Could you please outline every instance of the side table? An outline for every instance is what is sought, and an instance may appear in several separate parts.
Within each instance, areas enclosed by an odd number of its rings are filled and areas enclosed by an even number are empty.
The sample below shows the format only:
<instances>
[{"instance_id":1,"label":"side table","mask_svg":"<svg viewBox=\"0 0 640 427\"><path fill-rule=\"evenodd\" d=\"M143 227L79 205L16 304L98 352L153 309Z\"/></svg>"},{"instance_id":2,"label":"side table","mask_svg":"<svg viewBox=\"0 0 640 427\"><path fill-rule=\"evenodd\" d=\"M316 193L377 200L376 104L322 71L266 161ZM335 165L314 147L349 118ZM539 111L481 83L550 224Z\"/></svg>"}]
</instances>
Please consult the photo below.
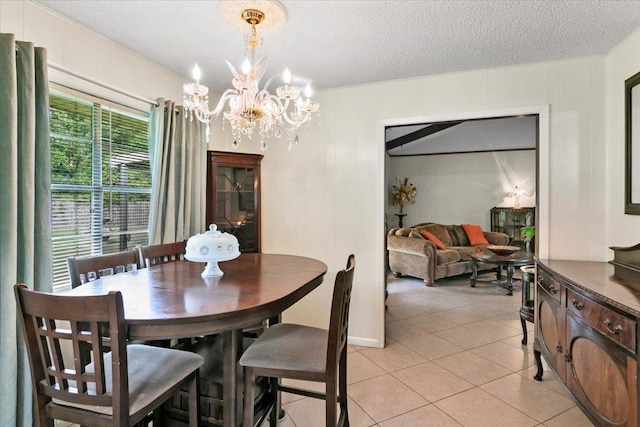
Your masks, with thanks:
<instances>
[{"instance_id":1,"label":"side table","mask_svg":"<svg viewBox=\"0 0 640 427\"><path fill-rule=\"evenodd\" d=\"M523 345L527 345L528 337L526 325L526 321L533 323L534 321L534 302L535 268L534 264L529 266L524 266L520 267L522 279L522 302L520 310L520 315L523 332L523 338L521 342Z\"/></svg>"},{"instance_id":2,"label":"side table","mask_svg":"<svg viewBox=\"0 0 640 427\"><path fill-rule=\"evenodd\" d=\"M398 217L399 227L400 228L404 227L403 226L403 219L407 214L402 213L400 214L394 214Z\"/></svg>"}]
</instances>

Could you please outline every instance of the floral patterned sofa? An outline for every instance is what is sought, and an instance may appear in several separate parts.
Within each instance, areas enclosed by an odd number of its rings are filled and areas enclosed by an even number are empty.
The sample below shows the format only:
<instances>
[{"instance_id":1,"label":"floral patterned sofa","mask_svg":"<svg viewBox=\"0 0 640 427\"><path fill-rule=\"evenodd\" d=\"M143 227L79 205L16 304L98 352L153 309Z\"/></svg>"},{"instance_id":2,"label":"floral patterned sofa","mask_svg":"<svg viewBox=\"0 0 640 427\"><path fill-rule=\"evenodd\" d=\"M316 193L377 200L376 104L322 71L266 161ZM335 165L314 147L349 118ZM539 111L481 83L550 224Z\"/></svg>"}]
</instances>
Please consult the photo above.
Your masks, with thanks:
<instances>
[{"instance_id":1,"label":"floral patterned sofa","mask_svg":"<svg viewBox=\"0 0 640 427\"><path fill-rule=\"evenodd\" d=\"M485 249L487 245L472 245L462 225L445 225L433 223L423 223L411 227L390 229L387 236L387 246L391 271L397 277L404 275L423 279L427 286L431 286L438 279L467 273L471 273L470 258L471 254ZM504 233L481 231L489 245L507 245L509 241L508 235ZM427 239L422 235L422 230L434 236L444 245L445 249L438 249L433 241ZM479 270L486 270L495 268L495 266L479 264Z\"/></svg>"}]
</instances>

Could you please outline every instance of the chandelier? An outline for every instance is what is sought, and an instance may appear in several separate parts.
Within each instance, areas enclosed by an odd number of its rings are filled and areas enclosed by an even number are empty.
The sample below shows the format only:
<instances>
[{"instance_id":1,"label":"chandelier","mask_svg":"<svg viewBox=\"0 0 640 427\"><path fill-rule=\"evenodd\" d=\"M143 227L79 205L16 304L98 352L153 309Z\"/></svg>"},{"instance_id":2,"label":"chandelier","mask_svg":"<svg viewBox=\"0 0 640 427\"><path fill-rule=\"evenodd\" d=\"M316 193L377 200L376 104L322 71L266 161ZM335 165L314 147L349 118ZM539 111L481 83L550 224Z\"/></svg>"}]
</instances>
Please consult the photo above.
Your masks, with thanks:
<instances>
[{"instance_id":1,"label":"chandelier","mask_svg":"<svg viewBox=\"0 0 640 427\"><path fill-rule=\"evenodd\" d=\"M267 67L267 57L258 57L262 41L257 34L257 26L264 22L271 29L277 29L283 25L287 18L286 9L277 1L261 1L257 2L230 0L226 0L220 3L219 10L223 18L233 25L249 28L249 32L245 37L245 49L246 57L239 74L230 62L225 60L232 74L232 89L225 90L213 111L208 108L208 87L200 83L201 72L196 63L193 73L194 82L183 84L184 106L187 117L194 118L207 124L206 137L208 143L210 132L209 124L222 113L224 130L226 120L230 123L233 139L232 148L238 148L243 135L250 139L256 131L260 134L262 151L267 149L266 139L272 136L279 138L285 134L289 136L289 151L298 141L298 131L304 126L306 130L310 126L312 115L319 112L320 105L311 99L312 91L308 83L302 96L300 89L291 84L292 77L287 67L282 75L284 85L276 88L274 95L267 90L277 74L270 78L260 90L259 86ZM224 106L228 106L227 110L223 112Z\"/></svg>"}]
</instances>

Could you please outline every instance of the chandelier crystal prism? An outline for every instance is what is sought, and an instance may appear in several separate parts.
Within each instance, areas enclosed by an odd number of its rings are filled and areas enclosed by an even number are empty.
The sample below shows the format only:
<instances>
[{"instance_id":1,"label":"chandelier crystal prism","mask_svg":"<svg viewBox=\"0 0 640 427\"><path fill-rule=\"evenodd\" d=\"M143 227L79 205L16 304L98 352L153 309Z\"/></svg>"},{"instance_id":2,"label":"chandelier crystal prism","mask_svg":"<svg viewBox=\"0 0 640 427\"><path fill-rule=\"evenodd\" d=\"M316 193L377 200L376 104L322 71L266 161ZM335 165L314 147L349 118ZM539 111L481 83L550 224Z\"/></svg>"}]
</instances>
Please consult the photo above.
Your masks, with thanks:
<instances>
[{"instance_id":1,"label":"chandelier crystal prism","mask_svg":"<svg viewBox=\"0 0 640 427\"><path fill-rule=\"evenodd\" d=\"M267 67L267 57L258 57L262 41L257 32L257 27L262 23L268 23L272 29L282 26L286 20L286 10L278 1L248 1L224 0L219 9L223 18L229 20L236 27L239 15L243 24L250 31L245 37L246 57L239 74L229 61L225 61L232 74L232 89L225 90L213 111L209 109L209 87L200 83L201 72L196 63L193 73L194 82L183 84L183 101L186 114L191 120L196 119L207 124L206 137L208 143L210 134L209 124L222 113L224 130L226 120L230 123L233 140L232 148L238 148L243 135L250 139L257 131L261 139L261 147L263 151L267 149L267 139L273 136L279 138L286 134L289 136L289 151L298 141L298 132L302 127L309 128L312 116L320 110L319 103L311 99L312 91L308 83L303 96L300 89L291 84L292 77L287 67L282 74L284 85L276 88L275 95L269 92L269 86L278 75L271 77L260 90L259 86ZM227 110L223 112L224 106L228 106Z\"/></svg>"}]
</instances>

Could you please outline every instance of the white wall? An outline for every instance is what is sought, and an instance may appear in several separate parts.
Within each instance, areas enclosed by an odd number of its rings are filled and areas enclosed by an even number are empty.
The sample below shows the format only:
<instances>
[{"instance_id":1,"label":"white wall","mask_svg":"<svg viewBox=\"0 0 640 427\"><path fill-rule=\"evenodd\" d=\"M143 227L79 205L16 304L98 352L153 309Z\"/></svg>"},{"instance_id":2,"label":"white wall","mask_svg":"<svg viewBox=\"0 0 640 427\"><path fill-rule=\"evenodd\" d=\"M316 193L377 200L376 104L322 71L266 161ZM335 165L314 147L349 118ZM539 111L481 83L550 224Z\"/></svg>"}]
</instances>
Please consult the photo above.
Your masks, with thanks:
<instances>
[{"instance_id":1,"label":"white wall","mask_svg":"<svg viewBox=\"0 0 640 427\"><path fill-rule=\"evenodd\" d=\"M417 187L415 202L405 205L404 211L407 215L404 219L404 225L408 226L423 222L435 222L445 224L459 224L466 223L479 224L485 230L490 230L490 208L497 206L513 206L515 200L506 195L513 191L515 186L533 196L519 199L522 207L535 206L536 166L536 150L515 151L447 154L423 156L397 157L387 157L390 168L387 178L387 188L396 183L396 178L401 181L406 177ZM399 212L399 206L387 205L391 228L399 224L394 214Z\"/></svg>"},{"instance_id":2,"label":"white wall","mask_svg":"<svg viewBox=\"0 0 640 427\"><path fill-rule=\"evenodd\" d=\"M606 178L606 215L607 221L605 245L602 249L604 259L613 259L613 253L607 248L611 246L631 246L640 242L640 216L634 215L628 215L624 214L625 192L625 123L624 86L625 80L634 75L640 71L640 30L637 30L610 52L606 61L607 123L606 158L607 173Z\"/></svg>"},{"instance_id":3,"label":"white wall","mask_svg":"<svg viewBox=\"0 0 640 427\"><path fill-rule=\"evenodd\" d=\"M47 48L48 61L65 67L79 74L150 99L162 97L180 102L182 98L182 85L185 81L184 77L180 76L96 33L43 8L39 5L23 0L14 1L0 0L0 32L15 34L17 40L31 41L37 46Z\"/></svg>"},{"instance_id":4,"label":"white wall","mask_svg":"<svg viewBox=\"0 0 640 427\"><path fill-rule=\"evenodd\" d=\"M548 159L550 207L549 230L538 230L549 235L549 253L552 257L570 259L602 259L602 248L605 244L603 227L594 225L604 223L605 132L604 111L604 57L588 57L575 59L430 76L320 91L317 96L322 108L322 124L313 126L307 135L301 136L301 145L291 153L272 144L265 162L265 199L263 217L265 251L292 253L317 257L329 265L329 273L323 286L287 313L287 320L323 325L326 321L329 303L328 290L336 271L343 267L348 253L356 253L357 267L351 314L350 335L357 343L382 345L384 337L383 289L384 285L384 215L386 184L381 121L398 118L415 117L417 121L426 116L505 109L550 104L550 154Z\"/></svg>"}]
</instances>

